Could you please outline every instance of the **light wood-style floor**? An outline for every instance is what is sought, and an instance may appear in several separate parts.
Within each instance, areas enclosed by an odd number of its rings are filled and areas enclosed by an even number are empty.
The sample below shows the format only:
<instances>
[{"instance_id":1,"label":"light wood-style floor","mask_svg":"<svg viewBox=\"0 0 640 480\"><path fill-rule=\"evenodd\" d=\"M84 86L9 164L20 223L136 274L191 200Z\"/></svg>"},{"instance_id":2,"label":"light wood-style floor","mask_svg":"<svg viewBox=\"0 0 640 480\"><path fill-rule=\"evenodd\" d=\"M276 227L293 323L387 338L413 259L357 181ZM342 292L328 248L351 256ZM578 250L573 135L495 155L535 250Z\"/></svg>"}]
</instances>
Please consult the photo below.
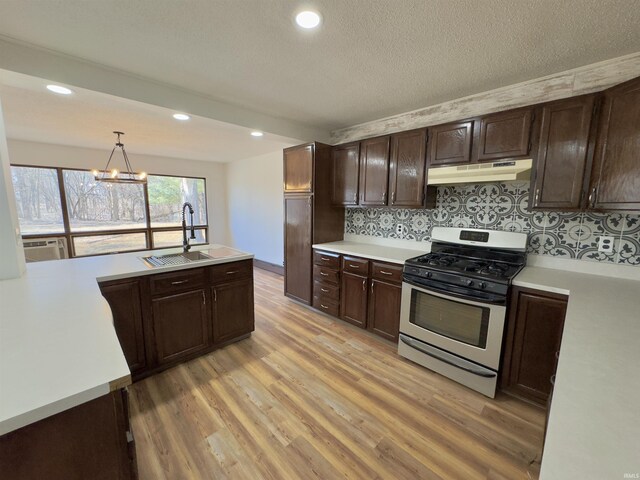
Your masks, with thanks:
<instances>
[{"instance_id":1,"label":"light wood-style floor","mask_svg":"<svg viewBox=\"0 0 640 480\"><path fill-rule=\"evenodd\" d=\"M312 311L283 297L283 278L257 268L255 276L256 330L250 338L132 385L131 390L131 413L141 479L341 479L529 479L537 476L544 419L542 411L501 394L493 401L399 357L391 344L341 322Z\"/></svg>"}]
</instances>

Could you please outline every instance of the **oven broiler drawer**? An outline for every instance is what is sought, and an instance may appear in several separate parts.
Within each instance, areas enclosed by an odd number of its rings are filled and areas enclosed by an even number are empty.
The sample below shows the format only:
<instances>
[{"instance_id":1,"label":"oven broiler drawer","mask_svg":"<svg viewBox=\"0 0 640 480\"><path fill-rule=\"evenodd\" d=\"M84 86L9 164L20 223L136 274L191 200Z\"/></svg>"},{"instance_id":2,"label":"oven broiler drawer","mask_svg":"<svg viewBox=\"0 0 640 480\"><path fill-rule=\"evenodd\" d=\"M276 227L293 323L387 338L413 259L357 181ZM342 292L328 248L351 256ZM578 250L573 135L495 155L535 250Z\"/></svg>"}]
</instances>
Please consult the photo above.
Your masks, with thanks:
<instances>
[{"instance_id":1,"label":"oven broiler drawer","mask_svg":"<svg viewBox=\"0 0 640 480\"><path fill-rule=\"evenodd\" d=\"M468 361L450 353L401 333L398 348L398 354L418 364L468 387L490 398L494 398L497 384L497 373L492 370Z\"/></svg>"}]
</instances>

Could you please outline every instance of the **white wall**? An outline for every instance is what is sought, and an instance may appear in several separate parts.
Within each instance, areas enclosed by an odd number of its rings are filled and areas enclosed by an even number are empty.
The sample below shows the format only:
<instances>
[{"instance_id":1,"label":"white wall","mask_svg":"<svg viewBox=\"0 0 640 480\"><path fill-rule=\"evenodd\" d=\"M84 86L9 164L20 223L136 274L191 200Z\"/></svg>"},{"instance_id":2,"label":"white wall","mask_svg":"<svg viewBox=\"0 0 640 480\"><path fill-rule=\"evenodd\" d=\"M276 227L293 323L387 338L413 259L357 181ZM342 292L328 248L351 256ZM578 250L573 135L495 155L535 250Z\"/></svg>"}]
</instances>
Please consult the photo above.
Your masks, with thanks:
<instances>
[{"instance_id":1,"label":"white wall","mask_svg":"<svg viewBox=\"0 0 640 480\"><path fill-rule=\"evenodd\" d=\"M15 202L15 196L10 171L10 163L1 104L0 107L0 279L18 278L25 272L25 261Z\"/></svg>"},{"instance_id":2,"label":"white wall","mask_svg":"<svg viewBox=\"0 0 640 480\"><path fill-rule=\"evenodd\" d=\"M214 162L208 162L133 154L129 156L135 170L158 174L177 175L204 177L206 181L207 203L210 239L210 243L229 244L227 212L226 177L226 165ZM50 166L76 168L82 169L103 168L107 160L111 150L100 150L23 141L10 139L7 143L12 164Z\"/></svg>"},{"instance_id":3,"label":"white wall","mask_svg":"<svg viewBox=\"0 0 640 480\"><path fill-rule=\"evenodd\" d=\"M238 249L254 253L256 259L279 265L283 265L283 177L283 159L282 150L233 162L227 165L227 182L229 230L231 245Z\"/></svg>"}]
</instances>

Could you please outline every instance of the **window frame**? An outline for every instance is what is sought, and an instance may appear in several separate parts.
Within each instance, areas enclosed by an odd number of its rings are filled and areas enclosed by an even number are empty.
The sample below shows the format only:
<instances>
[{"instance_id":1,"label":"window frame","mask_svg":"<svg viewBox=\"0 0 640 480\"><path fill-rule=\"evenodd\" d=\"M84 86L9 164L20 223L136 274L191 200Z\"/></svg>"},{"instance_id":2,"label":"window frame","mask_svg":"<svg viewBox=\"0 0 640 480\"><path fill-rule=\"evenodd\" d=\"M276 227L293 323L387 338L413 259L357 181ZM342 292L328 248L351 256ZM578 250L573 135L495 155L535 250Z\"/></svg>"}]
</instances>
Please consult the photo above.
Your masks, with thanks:
<instances>
[{"instance_id":1,"label":"window frame","mask_svg":"<svg viewBox=\"0 0 640 480\"><path fill-rule=\"evenodd\" d=\"M151 227L151 221L148 190L147 182L143 183L143 195L146 220L146 226L142 228L107 230L91 230L75 232L71 232L67 203L67 197L64 185L63 170L72 171L91 172L90 168L86 169L67 167L57 167L44 165L10 164L10 167L44 168L56 171L60 196L64 232L43 234L30 234L22 235L22 240L28 240L36 238L56 238L65 237L69 258L81 258L95 256L111 255L121 253L143 252L154 249L153 240L153 233L163 231L182 231L181 227ZM76 255L74 241L74 237L84 237L98 235L132 234L133 233L144 233L146 240L146 248L117 252L99 253L88 255ZM206 209L206 225L193 225L198 230L204 230L206 243L193 245L206 245L210 243L209 230L209 214L206 177L149 173L147 175L202 180L204 184L204 201ZM182 247L181 243L174 246L165 246L160 249Z\"/></svg>"}]
</instances>

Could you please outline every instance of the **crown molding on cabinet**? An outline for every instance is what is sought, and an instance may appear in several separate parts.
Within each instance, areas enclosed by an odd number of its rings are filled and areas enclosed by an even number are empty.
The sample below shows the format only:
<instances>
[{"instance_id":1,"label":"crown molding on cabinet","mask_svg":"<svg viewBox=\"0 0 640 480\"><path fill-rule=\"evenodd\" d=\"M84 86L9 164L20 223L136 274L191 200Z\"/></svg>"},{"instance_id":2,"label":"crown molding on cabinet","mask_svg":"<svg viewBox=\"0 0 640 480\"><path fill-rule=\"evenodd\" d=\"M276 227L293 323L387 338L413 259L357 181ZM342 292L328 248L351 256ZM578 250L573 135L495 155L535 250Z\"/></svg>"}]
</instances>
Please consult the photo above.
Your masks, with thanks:
<instances>
[{"instance_id":1,"label":"crown molding on cabinet","mask_svg":"<svg viewBox=\"0 0 640 480\"><path fill-rule=\"evenodd\" d=\"M331 144L339 144L371 137L439 124L476 116L595 92L640 76L640 51L632 54L581 67L551 75L500 88L420 109L337 130L331 131Z\"/></svg>"}]
</instances>

